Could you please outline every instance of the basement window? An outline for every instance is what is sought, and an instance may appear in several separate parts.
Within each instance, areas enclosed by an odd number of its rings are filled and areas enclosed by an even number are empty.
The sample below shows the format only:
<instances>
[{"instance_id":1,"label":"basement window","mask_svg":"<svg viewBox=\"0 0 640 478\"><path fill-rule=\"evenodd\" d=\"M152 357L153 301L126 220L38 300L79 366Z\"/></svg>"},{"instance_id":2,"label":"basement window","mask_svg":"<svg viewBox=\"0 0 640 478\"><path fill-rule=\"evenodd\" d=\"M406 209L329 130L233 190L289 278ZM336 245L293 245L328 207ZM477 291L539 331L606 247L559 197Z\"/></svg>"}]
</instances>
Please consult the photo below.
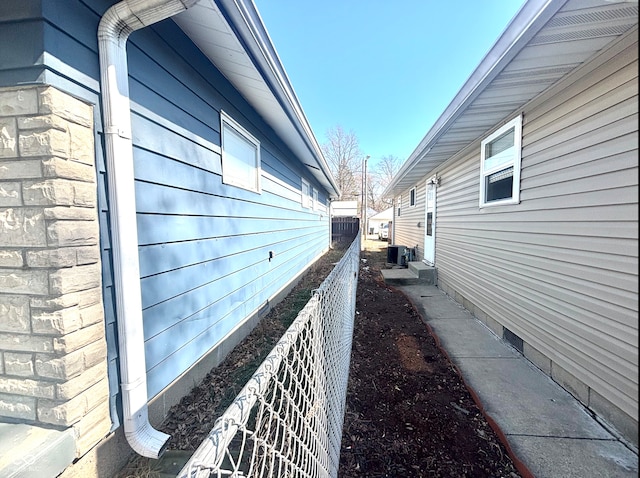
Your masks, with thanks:
<instances>
[{"instance_id":1,"label":"basement window","mask_svg":"<svg viewBox=\"0 0 640 478\"><path fill-rule=\"evenodd\" d=\"M223 183L255 192L260 192L260 142L238 123L221 110L220 115L221 120L222 168Z\"/></svg>"},{"instance_id":2,"label":"basement window","mask_svg":"<svg viewBox=\"0 0 640 478\"><path fill-rule=\"evenodd\" d=\"M480 207L519 203L521 158L522 117L518 116L487 137L481 144L481 150Z\"/></svg>"}]
</instances>

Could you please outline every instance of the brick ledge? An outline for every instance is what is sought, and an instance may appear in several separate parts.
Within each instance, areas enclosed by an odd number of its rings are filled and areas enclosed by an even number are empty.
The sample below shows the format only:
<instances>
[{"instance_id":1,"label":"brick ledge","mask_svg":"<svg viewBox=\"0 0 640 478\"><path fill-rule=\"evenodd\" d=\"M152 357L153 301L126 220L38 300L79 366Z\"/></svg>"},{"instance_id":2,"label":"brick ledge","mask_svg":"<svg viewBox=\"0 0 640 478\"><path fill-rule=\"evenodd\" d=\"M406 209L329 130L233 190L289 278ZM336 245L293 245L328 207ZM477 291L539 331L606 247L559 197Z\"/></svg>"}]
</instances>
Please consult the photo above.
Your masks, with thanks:
<instances>
[{"instance_id":1,"label":"brick ledge","mask_svg":"<svg viewBox=\"0 0 640 478\"><path fill-rule=\"evenodd\" d=\"M0 458L0 476L10 478L52 478L57 476L75 459L76 443L74 432L72 428L62 430L49 429L26 424L0 423L0 450L11 451Z\"/></svg>"}]
</instances>

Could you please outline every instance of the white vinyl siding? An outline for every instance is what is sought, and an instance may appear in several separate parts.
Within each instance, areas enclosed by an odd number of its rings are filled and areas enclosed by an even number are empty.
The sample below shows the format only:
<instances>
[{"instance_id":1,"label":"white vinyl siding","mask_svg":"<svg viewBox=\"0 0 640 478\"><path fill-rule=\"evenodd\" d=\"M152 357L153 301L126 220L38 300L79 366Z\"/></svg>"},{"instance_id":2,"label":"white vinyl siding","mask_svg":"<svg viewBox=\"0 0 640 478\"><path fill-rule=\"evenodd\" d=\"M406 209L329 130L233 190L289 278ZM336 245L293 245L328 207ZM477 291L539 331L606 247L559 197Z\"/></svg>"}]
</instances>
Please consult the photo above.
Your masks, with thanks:
<instances>
[{"instance_id":1,"label":"white vinyl siding","mask_svg":"<svg viewBox=\"0 0 640 478\"><path fill-rule=\"evenodd\" d=\"M408 247L416 248L416 257L422 258L424 246L425 198L426 192L425 183L423 180L421 184L414 188L416 201L415 207L404 207L402 211L402 216L393 223L394 244L401 245ZM410 189L401 195L410 199Z\"/></svg>"},{"instance_id":2,"label":"white vinyl siding","mask_svg":"<svg viewBox=\"0 0 640 478\"><path fill-rule=\"evenodd\" d=\"M552 361L634 419L638 419L638 73L636 42L634 54L621 54L601 65L589 75L537 102L523 113L522 165L520 204L478 209L480 156L479 149L441 172L443 186L438 189L438 284L453 290L544 354Z\"/></svg>"}]
</instances>

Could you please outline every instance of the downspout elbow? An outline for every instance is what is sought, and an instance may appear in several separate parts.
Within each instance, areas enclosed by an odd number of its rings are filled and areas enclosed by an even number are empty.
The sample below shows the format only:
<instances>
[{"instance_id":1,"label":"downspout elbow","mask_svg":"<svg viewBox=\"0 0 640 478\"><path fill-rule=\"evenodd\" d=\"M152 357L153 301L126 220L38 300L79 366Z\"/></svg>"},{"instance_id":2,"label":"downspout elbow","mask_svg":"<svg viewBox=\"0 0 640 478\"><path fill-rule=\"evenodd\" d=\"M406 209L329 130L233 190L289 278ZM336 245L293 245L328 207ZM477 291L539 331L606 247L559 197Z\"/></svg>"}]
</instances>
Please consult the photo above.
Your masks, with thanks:
<instances>
[{"instance_id":1,"label":"downspout elbow","mask_svg":"<svg viewBox=\"0 0 640 478\"><path fill-rule=\"evenodd\" d=\"M126 45L129 36L132 32L177 14L195 4L199 0L124 0L114 5L106 11L100 22L98 33L103 118L112 240L114 283L118 330L124 432L130 446L140 455L156 459L162 454L168 443L170 436L153 428L148 419L147 388L143 327L136 216L133 159Z\"/></svg>"}]
</instances>

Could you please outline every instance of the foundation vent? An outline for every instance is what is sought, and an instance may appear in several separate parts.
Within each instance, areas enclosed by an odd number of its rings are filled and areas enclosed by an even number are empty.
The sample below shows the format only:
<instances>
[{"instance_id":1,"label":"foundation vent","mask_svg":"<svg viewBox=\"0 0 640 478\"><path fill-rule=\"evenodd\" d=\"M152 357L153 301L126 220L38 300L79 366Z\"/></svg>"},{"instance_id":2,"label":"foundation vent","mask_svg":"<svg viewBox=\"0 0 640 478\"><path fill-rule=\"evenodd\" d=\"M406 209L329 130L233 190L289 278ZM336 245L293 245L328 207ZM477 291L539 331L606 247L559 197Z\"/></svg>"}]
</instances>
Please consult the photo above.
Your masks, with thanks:
<instances>
[{"instance_id":1,"label":"foundation vent","mask_svg":"<svg viewBox=\"0 0 640 478\"><path fill-rule=\"evenodd\" d=\"M523 340L517 335L505 327L503 329L503 339L506 341L523 354Z\"/></svg>"}]
</instances>

